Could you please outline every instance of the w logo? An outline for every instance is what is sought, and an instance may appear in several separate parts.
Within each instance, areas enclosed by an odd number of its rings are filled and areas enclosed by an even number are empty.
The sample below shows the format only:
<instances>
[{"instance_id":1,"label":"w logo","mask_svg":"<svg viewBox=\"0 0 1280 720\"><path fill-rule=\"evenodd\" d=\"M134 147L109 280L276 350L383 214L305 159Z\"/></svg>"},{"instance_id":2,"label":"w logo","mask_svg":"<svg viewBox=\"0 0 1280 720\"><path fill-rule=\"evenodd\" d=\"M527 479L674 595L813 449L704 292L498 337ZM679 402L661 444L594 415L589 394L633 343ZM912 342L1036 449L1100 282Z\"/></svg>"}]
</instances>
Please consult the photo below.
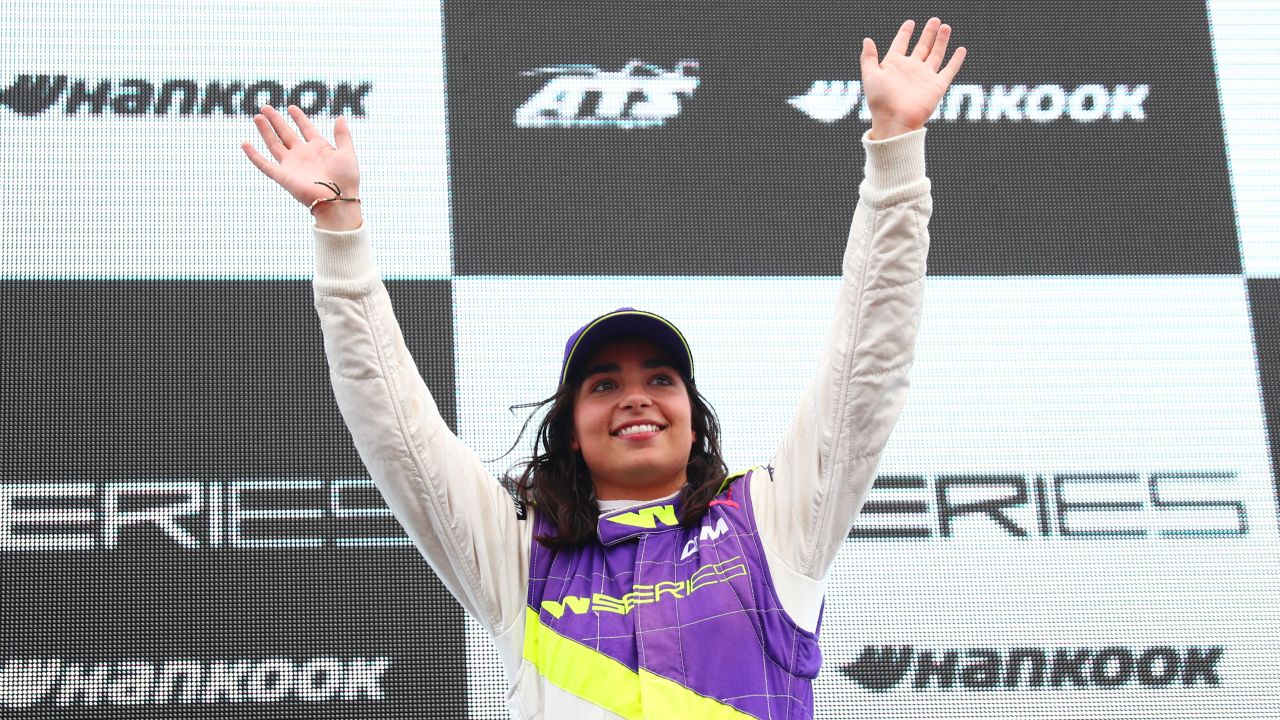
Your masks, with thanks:
<instances>
[{"instance_id":1,"label":"w logo","mask_svg":"<svg viewBox=\"0 0 1280 720\"><path fill-rule=\"evenodd\" d=\"M843 674L870 690L883 692L897 685L907 673L912 662L913 650L912 646L903 646L896 648L888 646L877 647L866 646L859 657L841 668Z\"/></svg>"},{"instance_id":2,"label":"w logo","mask_svg":"<svg viewBox=\"0 0 1280 720\"><path fill-rule=\"evenodd\" d=\"M824 123L832 123L843 119L853 111L860 99L861 88L859 81L819 80L814 82L805 94L789 97L787 102L801 112Z\"/></svg>"},{"instance_id":3,"label":"w logo","mask_svg":"<svg viewBox=\"0 0 1280 720\"><path fill-rule=\"evenodd\" d=\"M0 104L6 105L19 114L30 116L36 115L46 110L60 98L66 87L68 77L64 75L21 75L7 88L0 92Z\"/></svg>"},{"instance_id":4,"label":"w logo","mask_svg":"<svg viewBox=\"0 0 1280 720\"><path fill-rule=\"evenodd\" d=\"M628 512L608 517L608 521L628 526L646 529L654 529L660 523L665 526L675 526L679 524L673 505L663 505L643 508L637 511Z\"/></svg>"}]
</instances>

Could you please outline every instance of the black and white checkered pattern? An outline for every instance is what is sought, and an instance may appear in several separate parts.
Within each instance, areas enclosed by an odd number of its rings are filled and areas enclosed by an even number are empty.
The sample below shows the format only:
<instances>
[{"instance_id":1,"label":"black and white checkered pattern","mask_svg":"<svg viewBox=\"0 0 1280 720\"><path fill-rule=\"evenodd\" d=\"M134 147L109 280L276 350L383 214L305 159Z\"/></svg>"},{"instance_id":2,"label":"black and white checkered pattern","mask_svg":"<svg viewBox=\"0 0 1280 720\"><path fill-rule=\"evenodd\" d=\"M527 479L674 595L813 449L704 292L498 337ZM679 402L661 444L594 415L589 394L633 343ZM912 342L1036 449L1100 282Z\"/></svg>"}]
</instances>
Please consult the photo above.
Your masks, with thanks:
<instances>
[{"instance_id":1,"label":"black and white checkered pattern","mask_svg":"<svg viewBox=\"0 0 1280 720\"><path fill-rule=\"evenodd\" d=\"M703 391L719 409L732 466L766 461L822 345L863 156L857 138L867 126L853 97L841 118L817 119L807 96L837 108L857 76L858 39L873 36L883 53L900 19L931 11L951 23L971 54L957 84L1039 99L1020 115L958 106L930 123L927 152L935 204L926 306L910 403L885 455L878 487L830 578L818 703L820 717L1022 716L1266 717L1280 693L1268 663L1275 654L1277 541L1275 459L1280 423L1280 269L1267 205L1271 148L1249 108L1276 102L1253 88L1268 23L1235 1L1095 5L943 2L924 9L910 3L448 3L398 12L310 3L305 23L246 4L208 3L160 11L119 2L73 16L18 2L4 36L15 75L64 74L122 95L125 79L223 81L370 85L358 112L348 107L365 174L364 209L407 342L447 421L499 473L521 456L505 454L523 419L507 408L551 394L563 339L585 319L622 305L654 310L674 320L691 340ZM305 215L232 153L251 130L245 113L141 114L65 110L70 88L45 112L0 108L0 238L3 449L0 560L0 663L39 657L93 663L388 657L380 698L253 702L253 692L176 705L157 691L129 711L137 717L504 717L504 679L494 653L385 516L359 514L376 506L331 397L310 299ZM1040 688L983 686L979 650L1007 659L1013 648L1124 648L1135 667L1117 684L1124 660ZM1149 648L1222 648L1213 683L1143 685L1136 668ZM519 113L554 77L623 71L633 59L649 65L616 110L591 82L522 125ZM866 682L866 648L911 646L915 660L885 689ZM22 717L64 716L57 685L19 708ZM1070 99L1096 85L1124 105L1115 118ZM192 504L170 524L120 521L179 502ZM225 499L246 483L281 482L241 494L235 547ZM114 714L112 682L79 715ZM691 91L655 83L659 70L698 80ZM18 674L0 681L0 707L17 704ZM205 40L198 27L221 27L240 44ZM72 487L62 500L23 487Z\"/></svg>"}]
</instances>

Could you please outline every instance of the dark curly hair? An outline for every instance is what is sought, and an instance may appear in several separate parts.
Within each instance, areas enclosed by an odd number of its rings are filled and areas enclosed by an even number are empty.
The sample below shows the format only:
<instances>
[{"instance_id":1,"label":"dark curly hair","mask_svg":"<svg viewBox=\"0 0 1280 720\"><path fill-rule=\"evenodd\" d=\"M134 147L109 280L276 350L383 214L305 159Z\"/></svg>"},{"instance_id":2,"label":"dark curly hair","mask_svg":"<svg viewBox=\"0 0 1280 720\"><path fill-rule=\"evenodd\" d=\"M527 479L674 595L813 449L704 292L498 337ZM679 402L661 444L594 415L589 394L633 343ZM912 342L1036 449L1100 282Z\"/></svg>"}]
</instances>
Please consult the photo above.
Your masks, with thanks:
<instances>
[{"instance_id":1,"label":"dark curly hair","mask_svg":"<svg viewBox=\"0 0 1280 720\"><path fill-rule=\"evenodd\" d=\"M518 407L533 408L533 413L549 405L549 409L539 424L534 442L533 454L514 481L514 492L522 503L548 515L555 529L553 535L535 537L539 542L552 547L575 545L595 537L599 513L590 472L581 455L571 447L575 397L581 378L574 377L562 384L554 395L540 402ZM680 523L686 527L696 524L702 519L728 473L719 445L720 425L713 408L698 391L692 379L681 374L690 400L692 429L696 435L686 469L687 483L682 490Z\"/></svg>"}]
</instances>

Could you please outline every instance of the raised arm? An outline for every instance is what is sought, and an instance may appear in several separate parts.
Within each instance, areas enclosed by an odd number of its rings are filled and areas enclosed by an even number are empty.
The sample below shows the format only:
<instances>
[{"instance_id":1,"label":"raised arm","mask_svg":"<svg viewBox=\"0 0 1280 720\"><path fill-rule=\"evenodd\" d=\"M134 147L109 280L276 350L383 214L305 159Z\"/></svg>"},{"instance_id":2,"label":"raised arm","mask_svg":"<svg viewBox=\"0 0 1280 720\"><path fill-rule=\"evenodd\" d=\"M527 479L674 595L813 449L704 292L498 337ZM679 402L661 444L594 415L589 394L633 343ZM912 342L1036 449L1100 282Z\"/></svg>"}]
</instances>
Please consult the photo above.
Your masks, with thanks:
<instances>
[{"instance_id":1,"label":"raised arm","mask_svg":"<svg viewBox=\"0 0 1280 720\"><path fill-rule=\"evenodd\" d=\"M763 540L773 560L780 561L789 572L816 582L824 578L871 486L882 450L905 402L922 299L928 241L927 223L931 213L931 195L924 165L924 124L937 106L963 61L965 50L960 47L944 67L943 63L951 28L934 17L926 25L913 51L908 51L915 23L904 22L883 60L879 60L873 40L864 38L861 59L862 85L873 116L871 128L863 137L867 163L844 257L835 318L814 380L804 393L795 416L777 451L771 481L752 483ZM809 598L821 598L817 586Z\"/></svg>"},{"instance_id":2,"label":"raised arm","mask_svg":"<svg viewBox=\"0 0 1280 720\"><path fill-rule=\"evenodd\" d=\"M359 196L359 172L349 132L342 117L335 124L335 144L327 143L298 107L288 109L301 134L295 133L281 114L269 107L253 119L274 162L267 159L246 142L244 152L259 169L312 211L316 218L316 273L314 291L335 397L364 464L393 513L451 593L486 628L496 634L523 615L522 569L527 562L529 535L526 523L517 519L512 498L487 472L481 462L448 428L409 353L373 259L358 203L340 199Z\"/></svg>"}]
</instances>

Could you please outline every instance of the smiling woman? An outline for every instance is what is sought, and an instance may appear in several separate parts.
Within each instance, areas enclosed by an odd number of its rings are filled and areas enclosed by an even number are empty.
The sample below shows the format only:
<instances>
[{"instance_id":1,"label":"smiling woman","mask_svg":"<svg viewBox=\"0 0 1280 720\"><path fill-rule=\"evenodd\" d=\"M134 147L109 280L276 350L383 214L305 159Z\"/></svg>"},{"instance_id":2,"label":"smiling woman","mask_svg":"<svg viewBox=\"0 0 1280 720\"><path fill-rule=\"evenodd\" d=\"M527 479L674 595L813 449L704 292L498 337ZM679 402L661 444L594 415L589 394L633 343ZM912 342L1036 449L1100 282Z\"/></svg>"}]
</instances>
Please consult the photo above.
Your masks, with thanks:
<instances>
[{"instance_id":1,"label":"smiling woman","mask_svg":"<svg viewBox=\"0 0 1280 720\"><path fill-rule=\"evenodd\" d=\"M447 427L408 353L373 260L358 201L359 175L348 129L341 119L335 124L335 147L325 141L298 107L289 108L300 135L272 108L254 119L275 164L245 145L250 161L315 213L318 252L315 293L337 400L363 459L390 508L446 586L494 639L508 674L512 715L527 718L812 718L812 682L820 666L817 632L827 574L872 483L879 457L905 401L922 295L931 200L924 162L924 127L965 57L963 47L943 66L950 28L934 18L910 51L914 22L904 23L882 61L871 39L864 39L860 65L873 127L863 136L867 164L843 262L834 322L814 379L768 463L730 476L719 453L719 423L696 389L689 347L675 326L657 315L626 308L598 317L569 337L555 395L517 485L519 505Z\"/></svg>"},{"instance_id":2,"label":"smiling woman","mask_svg":"<svg viewBox=\"0 0 1280 720\"><path fill-rule=\"evenodd\" d=\"M719 448L719 423L710 405L697 390L692 375L693 362L682 334L668 321L651 313L624 308L591 321L572 335L566 345L560 386L536 434L534 457L525 466L516 484L521 500L554 518L551 531L537 538L548 546L575 545L595 536L600 501L640 501L672 496L683 490L681 525L692 526L703 516L728 472Z\"/></svg>"},{"instance_id":3,"label":"smiling woman","mask_svg":"<svg viewBox=\"0 0 1280 720\"><path fill-rule=\"evenodd\" d=\"M691 404L685 383L656 345L640 338L614 341L593 352L574 398L572 449L582 454L599 500L645 499L675 493L686 484L685 467L696 436L691 427Z\"/></svg>"}]
</instances>

